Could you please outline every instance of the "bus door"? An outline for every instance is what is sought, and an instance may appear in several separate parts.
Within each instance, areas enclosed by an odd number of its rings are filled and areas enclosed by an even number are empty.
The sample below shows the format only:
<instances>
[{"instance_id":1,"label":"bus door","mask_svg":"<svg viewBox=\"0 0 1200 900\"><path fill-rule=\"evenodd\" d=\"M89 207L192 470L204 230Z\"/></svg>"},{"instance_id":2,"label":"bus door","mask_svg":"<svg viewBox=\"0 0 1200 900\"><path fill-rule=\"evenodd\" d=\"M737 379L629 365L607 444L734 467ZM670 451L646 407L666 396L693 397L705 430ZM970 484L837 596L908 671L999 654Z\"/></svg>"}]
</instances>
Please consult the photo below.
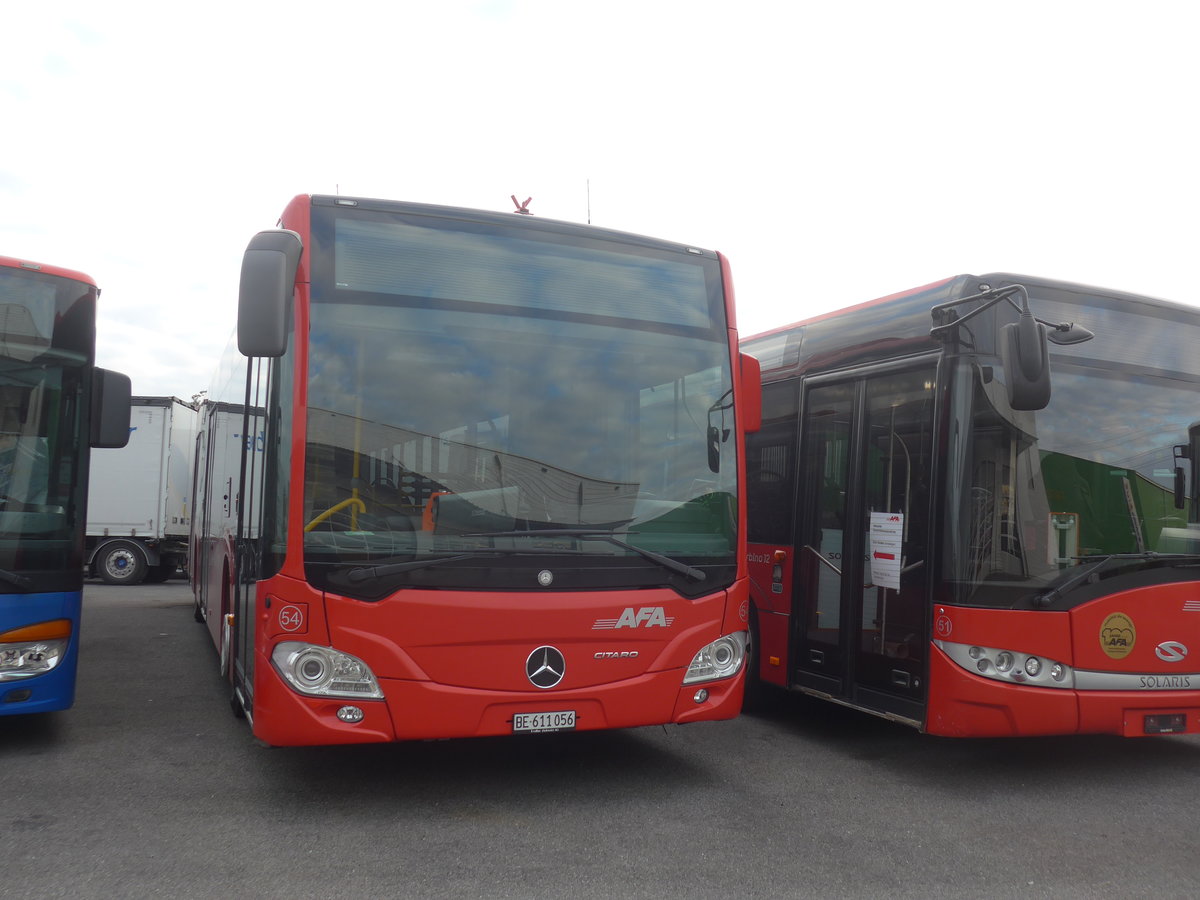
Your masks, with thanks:
<instances>
[{"instance_id":1,"label":"bus door","mask_svg":"<svg viewBox=\"0 0 1200 900\"><path fill-rule=\"evenodd\" d=\"M802 402L800 477L794 588L793 682L799 686L847 700L855 705L920 721L928 629L926 553L933 453L935 364L917 368L873 370L850 378L808 380Z\"/></svg>"},{"instance_id":2,"label":"bus door","mask_svg":"<svg viewBox=\"0 0 1200 900\"><path fill-rule=\"evenodd\" d=\"M231 640L233 684L236 698L240 697L246 711L252 708L256 656L257 606L258 583L262 575L262 528L264 499L267 415L267 404L273 365L270 359L254 359L248 365L246 404L236 430L240 436L233 477L236 490L234 497L234 578L232 603L234 618Z\"/></svg>"},{"instance_id":3,"label":"bus door","mask_svg":"<svg viewBox=\"0 0 1200 900\"><path fill-rule=\"evenodd\" d=\"M211 561L216 513L213 508L214 498L214 466L212 414L207 413L197 435L195 470L194 501L197 506L193 516L193 531L195 535L192 545L189 561L199 611L206 622L216 619L223 611L218 607L214 609L210 600L211 585L218 582L207 571Z\"/></svg>"}]
</instances>

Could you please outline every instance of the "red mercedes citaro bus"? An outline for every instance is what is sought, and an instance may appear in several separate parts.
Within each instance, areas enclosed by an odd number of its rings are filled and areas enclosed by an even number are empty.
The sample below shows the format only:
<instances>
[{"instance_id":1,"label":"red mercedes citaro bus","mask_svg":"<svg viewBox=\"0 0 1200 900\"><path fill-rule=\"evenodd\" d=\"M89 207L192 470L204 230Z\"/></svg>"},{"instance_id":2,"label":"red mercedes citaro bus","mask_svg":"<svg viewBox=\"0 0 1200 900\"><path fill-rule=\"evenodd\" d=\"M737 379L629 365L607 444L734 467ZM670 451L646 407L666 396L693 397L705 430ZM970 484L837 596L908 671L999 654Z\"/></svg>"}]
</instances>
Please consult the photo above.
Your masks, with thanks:
<instances>
[{"instance_id":1,"label":"red mercedes citaro bus","mask_svg":"<svg viewBox=\"0 0 1200 900\"><path fill-rule=\"evenodd\" d=\"M243 261L236 349L228 352L201 414L191 552L196 617L209 626L237 711L251 719L254 735L272 745L327 744L612 728L730 718L741 709L749 607L742 483L745 431L754 427L761 395L756 360L739 357L728 264L721 255L698 248L528 216L333 196L299 196L288 205L279 229L254 236Z\"/></svg>"},{"instance_id":2,"label":"red mercedes citaro bus","mask_svg":"<svg viewBox=\"0 0 1200 900\"><path fill-rule=\"evenodd\" d=\"M763 428L747 440L750 555L753 597L751 682L784 686L950 737L1104 733L1128 736L1200 732L1200 527L1197 514L1200 401L1200 310L1132 295L1035 278L997 274L959 277L751 337L741 347L762 362Z\"/></svg>"}]
</instances>

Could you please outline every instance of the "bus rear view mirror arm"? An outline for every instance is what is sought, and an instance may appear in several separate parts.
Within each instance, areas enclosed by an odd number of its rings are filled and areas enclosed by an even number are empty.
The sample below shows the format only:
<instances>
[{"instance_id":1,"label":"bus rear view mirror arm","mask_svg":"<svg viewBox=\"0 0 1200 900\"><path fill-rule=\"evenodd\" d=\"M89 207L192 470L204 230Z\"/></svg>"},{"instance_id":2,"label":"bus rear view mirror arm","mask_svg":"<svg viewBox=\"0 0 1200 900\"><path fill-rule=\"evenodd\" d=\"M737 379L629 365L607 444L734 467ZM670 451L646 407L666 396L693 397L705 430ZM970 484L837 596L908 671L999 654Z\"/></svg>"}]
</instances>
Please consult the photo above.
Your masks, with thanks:
<instances>
[{"instance_id":1,"label":"bus rear view mirror arm","mask_svg":"<svg viewBox=\"0 0 1200 900\"><path fill-rule=\"evenodd\" d=\"M1046 408L1050 400L1051 384L1047 342L1052 341L1058 345L1076 344L1091 339L1094 335L1086 329L1071 323L1056 324L1043 321L1033 315L1027 289L1022 285L1016 284L997 289L989 287L974 295L934 306L931 311L935 323L930 332L931 336L945 340L953 330L1004 300L1019 311L1018 321L1000 326L997 350L1004 363L1005 379L1010 406L1015 410L1034 411ZM979 306L962 316L958 315L956 308L967 302L983 301ZM1018 293L1022 299L1019 306L1013 298Z\"/></svg>"},{"instance_id":2,"label":"bus rear view mirror arm","mask_svg":"<svg viewBox=\"0 0 1200 900\"><path fill-rule=\"evenodd\" d=\"M1014 294L1023 293L1026 311L1028 307L1028 296L1023 285L1014 285L999 289L989 289L968 297L933 306L931 312L936 324L931 328L930 335L936 338L942 338L952 330L1001 301L1006 299L1018 312L1023 310L1011 299ZM1083 343L1094 338L1094 334L1088 329L1073 322L1063 323L1053 323L1034 316L1034 321L1046 327L1048 341L1061 346ZM991 295L991 301L960 317L955 313L954 308L969 302L983 299Z\"/></svg>"}]
</instances>

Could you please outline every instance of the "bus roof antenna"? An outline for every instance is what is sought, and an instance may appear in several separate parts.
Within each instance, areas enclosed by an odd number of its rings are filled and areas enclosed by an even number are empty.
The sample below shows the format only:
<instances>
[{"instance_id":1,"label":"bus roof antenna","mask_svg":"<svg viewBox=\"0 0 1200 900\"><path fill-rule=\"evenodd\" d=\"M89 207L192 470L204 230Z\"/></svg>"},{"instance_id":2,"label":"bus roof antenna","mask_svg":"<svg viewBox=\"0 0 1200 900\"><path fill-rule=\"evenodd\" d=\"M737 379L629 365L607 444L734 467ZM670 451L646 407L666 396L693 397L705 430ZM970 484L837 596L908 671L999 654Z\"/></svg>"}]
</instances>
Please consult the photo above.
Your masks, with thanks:
<instances>
[{"instance_id":1,"label":"bus roof antenna","mask_svg":"<svg viewBox=\"0 0 1200 900\"><path fill-rule=\"evenodd\" d=\"M522 203L518 201L515 194L511 194L511 198L516 208L515 212L518 214L528 215L532 215L532 211L527 208L533 197L529 197Z\"/></svg>"}]
</instances>

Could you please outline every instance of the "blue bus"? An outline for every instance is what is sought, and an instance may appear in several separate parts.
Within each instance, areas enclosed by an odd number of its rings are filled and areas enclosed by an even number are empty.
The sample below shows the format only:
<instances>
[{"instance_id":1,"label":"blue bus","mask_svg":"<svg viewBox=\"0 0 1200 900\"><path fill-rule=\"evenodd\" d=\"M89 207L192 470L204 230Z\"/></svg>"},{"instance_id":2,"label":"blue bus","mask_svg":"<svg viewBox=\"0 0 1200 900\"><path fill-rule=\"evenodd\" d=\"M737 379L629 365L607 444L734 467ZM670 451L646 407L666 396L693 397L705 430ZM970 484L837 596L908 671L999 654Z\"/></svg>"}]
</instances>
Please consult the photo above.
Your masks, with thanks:
<instances>
[{"instance_id":1,"label":"blue bus","mask_svg":"<svg viewBox=\"0 0 1200 900\"><path fill-rule=\"evenodd\" d=\"M129 377L94 366L96 306L99 290L91 278L79 272L0 256L0 716L69 709L74 700L82 603L84 534L90 447L123 447L128 440L131 387Z\"/></svg>"}]
</instances>

